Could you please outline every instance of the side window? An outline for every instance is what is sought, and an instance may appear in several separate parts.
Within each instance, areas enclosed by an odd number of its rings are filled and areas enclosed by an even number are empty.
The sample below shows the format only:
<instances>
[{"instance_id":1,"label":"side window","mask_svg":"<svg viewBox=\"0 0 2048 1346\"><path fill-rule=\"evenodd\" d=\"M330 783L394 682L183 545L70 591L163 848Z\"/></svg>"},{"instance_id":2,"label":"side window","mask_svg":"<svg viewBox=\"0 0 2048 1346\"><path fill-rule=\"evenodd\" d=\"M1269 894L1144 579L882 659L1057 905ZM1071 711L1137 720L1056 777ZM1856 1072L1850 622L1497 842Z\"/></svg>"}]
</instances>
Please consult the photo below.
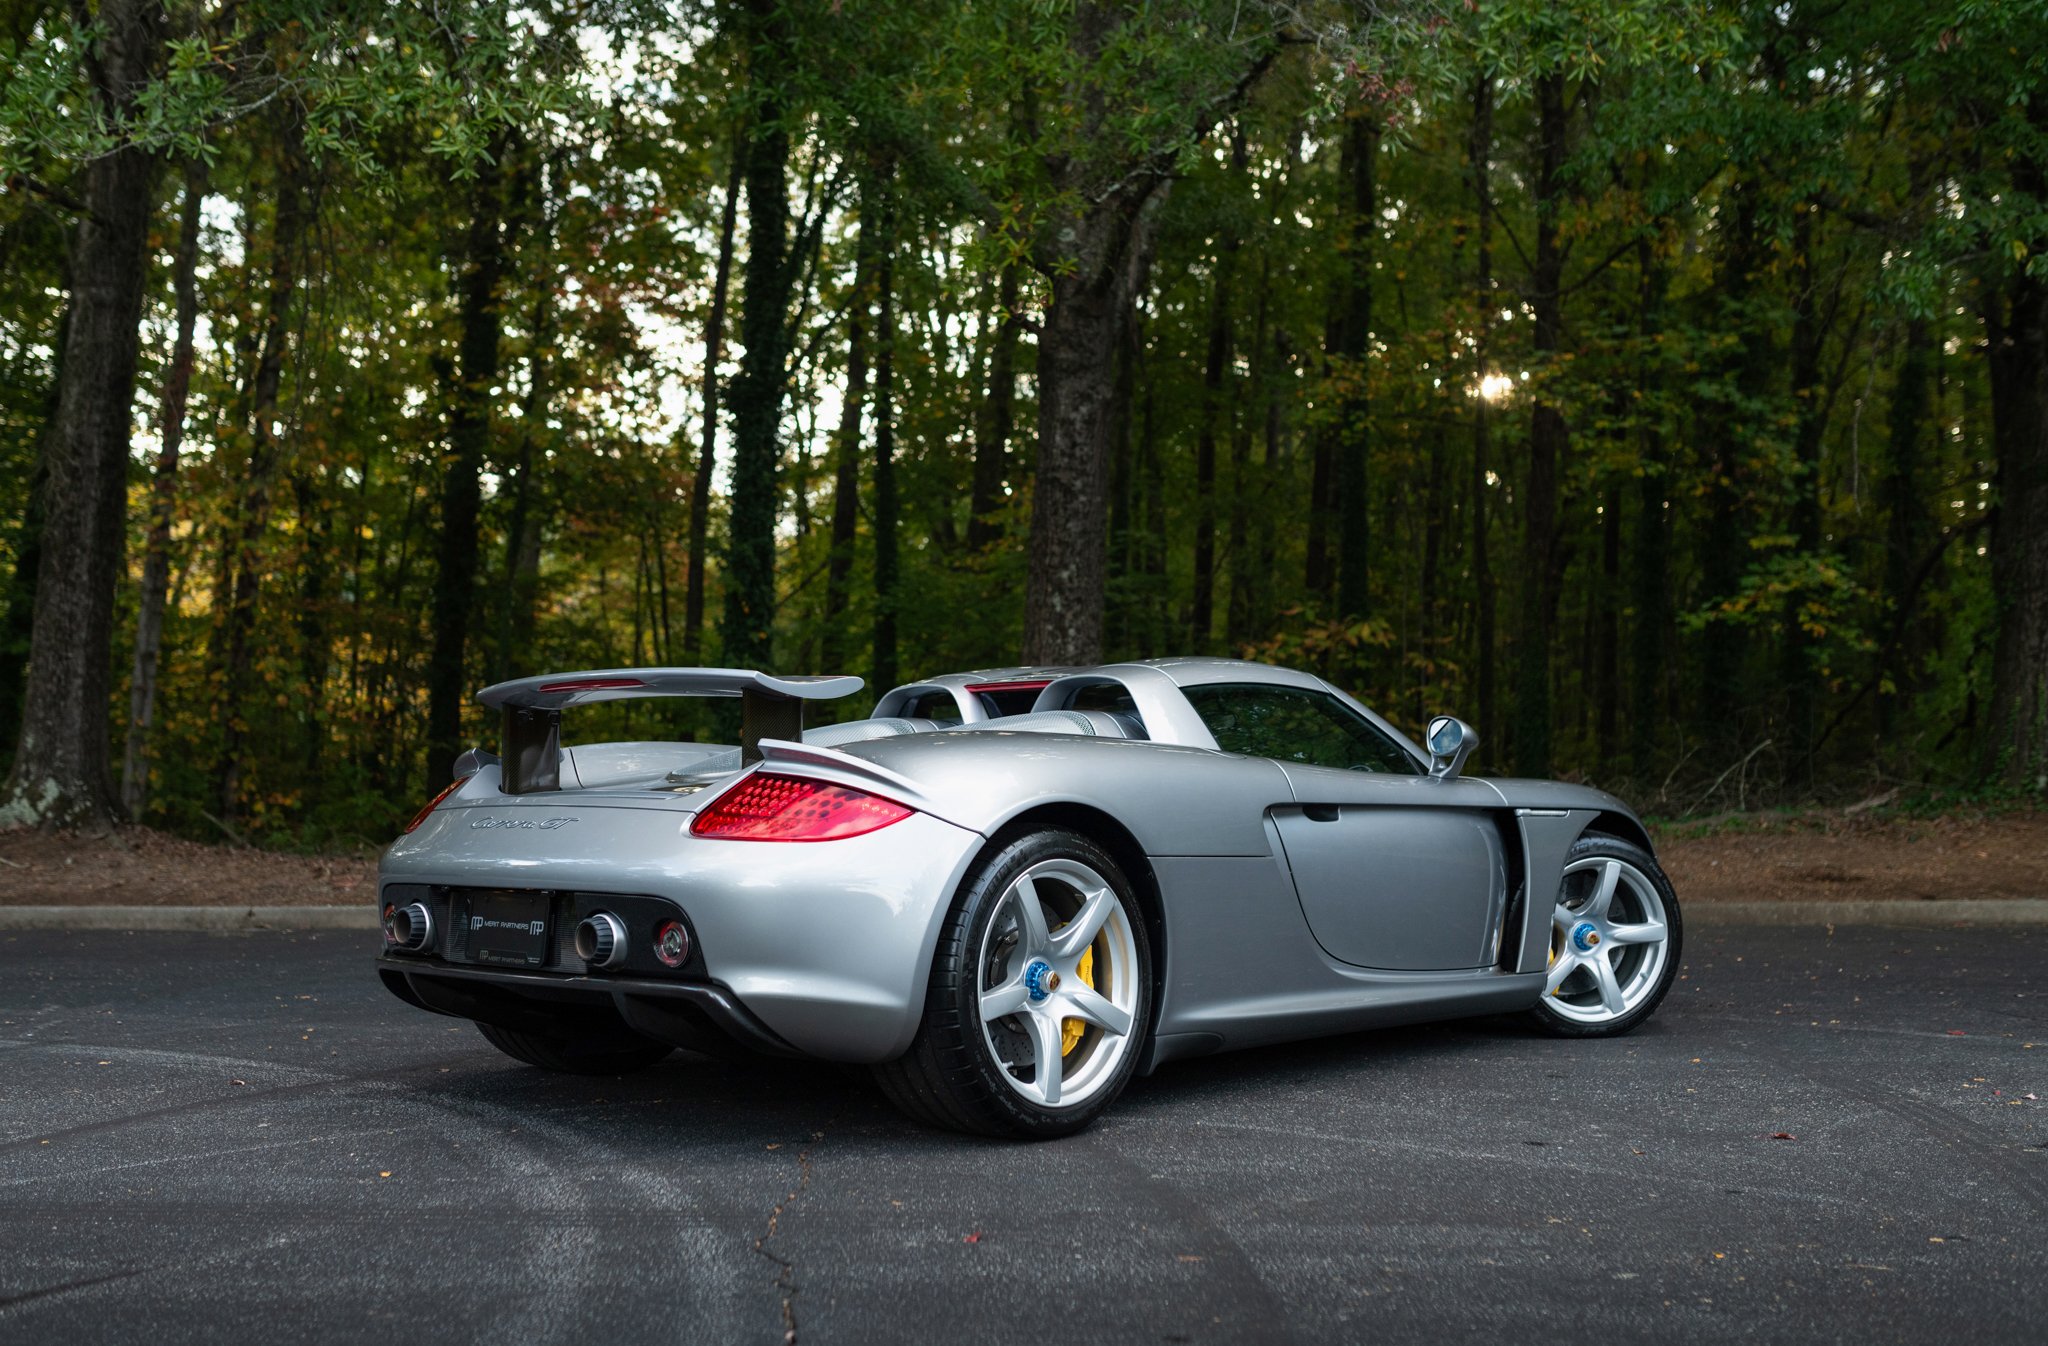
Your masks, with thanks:
<instances>
[{"instance_id":1,"label":"side window","mask_svg":"<svg viewBox=\"0 0 2048 1346\"><path fill-rule=\"evenodd\" d=\"M1220 684L1184 688L1186 697L1224 751L1282 761L1355 770L1410 775L1420 774L1421 768L1393 740L1330 693L1308 689L1250 684Z\"/></svg>"}]
</instances>

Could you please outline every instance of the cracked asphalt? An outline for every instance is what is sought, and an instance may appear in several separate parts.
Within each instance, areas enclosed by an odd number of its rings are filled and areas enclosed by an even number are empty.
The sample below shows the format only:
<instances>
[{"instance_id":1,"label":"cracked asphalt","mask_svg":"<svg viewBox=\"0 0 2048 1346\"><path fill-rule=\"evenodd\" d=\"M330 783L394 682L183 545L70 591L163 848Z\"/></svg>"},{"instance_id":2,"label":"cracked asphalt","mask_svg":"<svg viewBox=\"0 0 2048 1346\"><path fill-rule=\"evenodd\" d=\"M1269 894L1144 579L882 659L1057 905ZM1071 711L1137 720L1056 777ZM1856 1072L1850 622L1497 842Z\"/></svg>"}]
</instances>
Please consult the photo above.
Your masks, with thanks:
<instances>
[{"instance_id":1,"label":"cracked asphalt","mask_svg":"<svg viewBox=\"0 0 2048 1346\"><path fill-rule=\"evenodd\" d=\"M682 1054L638 1076L554 1078L501 1057L467 1025L408 1010L376 984L364 935L12 934L0 937L0 1342L521 1340L635 1342L1279 1342L1487 1340L2041 1342L2048 1327L2048 930L1704 929L1692 933L1684 979L1648 1028L1617 1042L1554 1042L1497 1019L1373 1033L1184 1063L1136 1084L1101 1125L1074 1140L1024 1146L933 1134L898 1119L855 1072L796 1066L741 1068Z\"/></svg>"}]
</instances>

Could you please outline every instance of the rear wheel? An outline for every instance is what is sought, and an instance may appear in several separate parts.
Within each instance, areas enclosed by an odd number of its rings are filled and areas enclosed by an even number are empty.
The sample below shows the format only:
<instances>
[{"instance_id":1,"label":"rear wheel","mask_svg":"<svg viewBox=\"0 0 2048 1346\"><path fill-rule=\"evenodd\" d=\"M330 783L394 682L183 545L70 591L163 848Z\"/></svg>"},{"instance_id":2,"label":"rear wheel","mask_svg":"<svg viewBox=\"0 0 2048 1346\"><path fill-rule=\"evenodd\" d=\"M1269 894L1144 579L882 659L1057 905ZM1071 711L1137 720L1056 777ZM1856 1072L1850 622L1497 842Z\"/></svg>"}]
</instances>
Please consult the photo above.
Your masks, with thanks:
<instances>
[{"instance_id":1,"label":"rear wheel","mask_svg":"<svg viewBox=\"0 0 2048 1346\"><path fill-rule=\"evenodd\" d=\"M941 934L930 979L923 1022L906 1056L874 1069L883 1092L906 1113L928 1124L981 1134L1033 1137L1065 1136L1084 1128L1119 1095L1138 1065L1149 1025L1151 973L1146 925L1128 881L1110 857L1085 836L1059 828L1019 836L987 858L967 881Z\"/></svg>"},{"instance_id":2,"label":"rear wheel","mask_svg":"<svg viewBox=\"0 0 2048 1346\"><path fill-rule=\"evenodd\" d=\"M1653 856L1638 845L1605 834L1591 834L1578 840L1569 854L1552 914L1548 974L1543 997L1530 1012L1537 1026L1553 1035L1572 1037L1616 1036L1633 1030L1653 1013L1677 976L1683 924L1675 891Z\"/></svg>"},{"instance_id":3,"label":"rear wheel","mask_svg":"<svg viewBox=\"0 0 2048 1346\"><path fill-rule=\"evenodd\" d=\"M526 1064L554 1072L584 1075L618 1074L639 1070L658 1063L672 1053L672 1047L624 1029L587 1031L559 1036L522 1032L479 1022L478 1028L487 1041L506 1054Z\"/></svg>"}]
</instances>

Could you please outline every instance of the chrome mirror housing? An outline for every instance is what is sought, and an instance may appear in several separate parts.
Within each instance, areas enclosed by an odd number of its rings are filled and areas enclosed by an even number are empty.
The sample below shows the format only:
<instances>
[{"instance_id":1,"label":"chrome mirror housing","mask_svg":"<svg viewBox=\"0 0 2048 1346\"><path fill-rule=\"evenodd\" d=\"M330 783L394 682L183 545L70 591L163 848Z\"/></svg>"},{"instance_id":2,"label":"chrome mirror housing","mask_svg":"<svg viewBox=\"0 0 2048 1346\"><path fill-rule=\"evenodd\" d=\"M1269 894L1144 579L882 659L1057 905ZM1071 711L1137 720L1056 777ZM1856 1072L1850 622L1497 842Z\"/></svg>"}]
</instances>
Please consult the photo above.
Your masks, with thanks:
<instances>
[{"instance_id":1,"label":"chrome mirror housing","mask_svg":"<svg viewBox=\"0 0 2048 1346\"><path fill-rule=\"evenodd\" d=\"M1449 716L1437 716L1430 721L1426 735L1426 743L1432 759L1430 774L1432 779L1447 780L1456 778L1478 743L1476 731L1459 719Z\"/></svg>"}]
</instances>

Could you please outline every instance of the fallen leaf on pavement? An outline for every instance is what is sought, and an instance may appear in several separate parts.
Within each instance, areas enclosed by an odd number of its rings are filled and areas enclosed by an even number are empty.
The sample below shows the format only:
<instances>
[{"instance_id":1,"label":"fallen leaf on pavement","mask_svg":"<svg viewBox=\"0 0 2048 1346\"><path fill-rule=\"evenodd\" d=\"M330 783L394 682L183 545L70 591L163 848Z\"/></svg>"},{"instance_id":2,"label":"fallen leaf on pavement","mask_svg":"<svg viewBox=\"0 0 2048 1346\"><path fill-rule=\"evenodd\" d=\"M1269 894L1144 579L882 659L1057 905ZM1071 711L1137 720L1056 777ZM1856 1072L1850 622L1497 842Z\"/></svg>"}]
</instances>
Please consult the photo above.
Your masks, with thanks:
<instances>
[{"instance_id":1,"label":"fallen leaf on pavement","mask_svg":"<svg viewBox=\"0 0 2048 1346\"><path fill-rule=\"evenodd\" d=\"M1795 1140L1798 1138L1791 1133L1781 1131L1772 1134L1770 1138L1776 1140Z\"/></svg>"},{"instance_id":2,"label":"fallen leaf on pavement","mask_svg":"<svg viewBox=\"0 0 2048 1346\"><path fill-rule=\"evenodd\" d=\"M977 1230L963 1236L963 1242L971 1244L978 1244L982 1238L982 1233Z\"/></svg>"}]
</instances>

